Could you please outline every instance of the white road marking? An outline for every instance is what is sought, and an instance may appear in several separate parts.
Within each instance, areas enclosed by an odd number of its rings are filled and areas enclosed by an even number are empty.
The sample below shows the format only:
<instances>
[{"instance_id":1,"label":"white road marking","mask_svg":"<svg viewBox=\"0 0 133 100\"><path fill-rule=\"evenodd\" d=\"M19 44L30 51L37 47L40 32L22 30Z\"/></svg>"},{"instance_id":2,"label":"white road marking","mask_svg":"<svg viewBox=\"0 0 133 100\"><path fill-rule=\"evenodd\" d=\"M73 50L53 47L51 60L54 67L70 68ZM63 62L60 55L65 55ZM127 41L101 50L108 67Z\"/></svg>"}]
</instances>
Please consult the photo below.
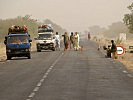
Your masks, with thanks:
<instances>
[{"instance_id":1,"label":"white road marking","mask_svg":"<svg viewBox=\"0 0 133 100\"><path fill-rule=\"evenodd\" d=\"M64 53L62 53L62 55L60 55L52 65L52 66L56 66L55 65L58 61L60 59Z\"/></svg>"},{"instance_id":2,"label":"white road marking","mask_svg":"<svg viewBox=\"0 0 133 100\"><path fill-rule=\"evenodd\" d=\"M41 79L40 82L44 82L44 79Z\"/></svg>"},{"instance_id":3,"label":"white road marking","mask_svg":"<svg viewBox=\"0 0 133 100\"><path fill-rule=\"evenodd\" d=\"M46 72L45 75L48 75L50 73Z\"/></svg>"},{"instance_id":4,"label":"white road marking","mask_svg":"<svg viewBox=\"0 0 133 100\"><path fill-rule=\"evenodd\" d=\"M28 96L28 99L25 100L32 100L30 99L29 98L33 98L35 96L35 92L39 91L41 84L42 86L42 81L43 83L45 79L54 66L58 61L64 53L61 53L63 54L59 56L58 59L55 60L55 61L50 67L44 75L40 81L34 89L32 93Z\"/></svg>"},{"instance_id":5,"label":"white road marking","mask_svg":"<svg viewBox=\"0 0 133 100\"><path fill-rule=\"evenodd\" d=\"M50 66L50 68L53 68L55 66Z\"/></svg>"},{"instance_id":6,"label":"white road marking","mask_svg":"<svg viewBox=\"0 0 133 100\"><path fill-rule=\"evenodd\" d=\"M40 81L37 85L37 87L40 87L42 84Z\"/></svg>"},{"instance_id":7,"label":"white road marking","mask_svg":"<svg viewBox=\"0 0 133 100\"><path fill-rule=\"evenodd\" d=\"M33 94L32 92L29 96L29 98L33 98L35 95L34 91Z\"/></svg>"},{"instance_id":8,"label":"white road marking","mask_svg":"<svg viewBox=\"0 0 133 100\"><path fill-rule=\"evenodd\" d=\"M39 89L39 87L37 87L32 91L37 92Z\"/></svg>"},{"instance_id":9,"label":"white road marking","mask_svg":"<svg viewBox=\"0 0 133 100\"><path fill-rule=\"evenodd\" d=\"M50 70L52 70L51 66L49 69Z\"/></svg>"},{"instance_id":10,"label":"white road marking","mask_svg":"<svg viewBox=\"0 0 133 100\"><path fill-rule=\"evenodd\" d=\"M43 78L44 79L48 76L46 75L44 75Z\"/></svg>"},{"instance_id":11,"label":"white road marking","mask_svg":"<svg viewBox=\"0 0 133 100\"><path fill-rule=\"evenodd\" d=\"M123 73L128 73L128 72L124 70Z\"/></svg>"},{"instance_id":12,"label":"white road marking","mask_svg":"<svg viewBox=\"0 0 133 100\"><path fill-rule=\"evenodd\" d=\"M133 77L133 75L129 74L128 75L127 73L128 77Z\"/></svg>"},{"instance_id":13,"label":"white road marking","mask_svg":"<svg viewBox=\"0 0 133 100\"><path fill-rule=\"evenodd\" d=\"M52 70L50 70L48 68L47 73L48 73Z\"/></svg>"}]
</instances>

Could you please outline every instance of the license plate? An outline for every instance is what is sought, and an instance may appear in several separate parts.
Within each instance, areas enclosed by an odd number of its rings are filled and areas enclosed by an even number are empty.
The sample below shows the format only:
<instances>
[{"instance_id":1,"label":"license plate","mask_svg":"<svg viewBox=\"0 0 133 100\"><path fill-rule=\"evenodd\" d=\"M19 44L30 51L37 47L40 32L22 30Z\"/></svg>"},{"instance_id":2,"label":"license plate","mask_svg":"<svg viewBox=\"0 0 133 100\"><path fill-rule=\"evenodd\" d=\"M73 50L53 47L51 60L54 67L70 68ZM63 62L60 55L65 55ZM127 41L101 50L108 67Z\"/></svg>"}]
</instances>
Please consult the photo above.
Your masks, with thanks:
<instances>
[{"instance_id":1,"label":"license plate","mask_svg":"<svg viewBox=\"0 0 133 100\"><path fill-rule=\"evenodd\" d=\"M20 54L22 52L15 52L15 54Z\"/></svg>"}]
</instances>

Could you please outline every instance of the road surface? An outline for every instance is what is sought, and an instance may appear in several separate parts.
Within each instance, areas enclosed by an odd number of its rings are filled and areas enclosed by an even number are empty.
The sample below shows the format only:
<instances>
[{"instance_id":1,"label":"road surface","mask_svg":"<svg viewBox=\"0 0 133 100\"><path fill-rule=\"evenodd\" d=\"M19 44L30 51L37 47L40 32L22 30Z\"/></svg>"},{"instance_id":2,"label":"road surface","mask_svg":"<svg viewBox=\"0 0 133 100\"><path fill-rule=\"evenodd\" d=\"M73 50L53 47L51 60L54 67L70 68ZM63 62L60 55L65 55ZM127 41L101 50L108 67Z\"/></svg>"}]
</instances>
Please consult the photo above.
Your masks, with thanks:
<instances>
[{"instance_id":1,"label":"road surface","mask_svg":"<svg viewBox=\"0 0 133 100\"><path fill-rule=\"evenodd\" d=\"M133 100L133 79L132 75L125 70L121 64L111 59L105 58L105 55L101 52L97 50L97 46L94 42L83 39L80 44L84 46L83 51L76 51L72 50L66 51L57 51L53 52L49 51L38 52L40 53L34 52L32 54L32 59L19 58L15 58L12 60L0 63L0 100Z\"/></svg>"}]
</instances>

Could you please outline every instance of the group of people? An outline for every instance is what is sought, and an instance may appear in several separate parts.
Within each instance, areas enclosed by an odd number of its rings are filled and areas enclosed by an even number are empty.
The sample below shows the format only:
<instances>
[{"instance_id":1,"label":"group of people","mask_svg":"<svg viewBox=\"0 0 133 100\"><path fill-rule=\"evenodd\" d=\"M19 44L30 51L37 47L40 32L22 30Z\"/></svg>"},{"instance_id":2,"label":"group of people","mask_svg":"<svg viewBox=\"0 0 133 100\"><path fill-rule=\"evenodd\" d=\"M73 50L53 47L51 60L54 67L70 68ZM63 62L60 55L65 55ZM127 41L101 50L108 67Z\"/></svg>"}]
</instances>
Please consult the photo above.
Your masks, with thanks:
<instances>
[{"instance_id":1,"label":"group of people","mask_svg":"<svg viewBox=\"0 0 133 100\"><path fill-rule=\"evenodd\" d=\"M69 45L71 50L73 46L74 50L77 50L75 51L79 50L80 46L79 45L79 39L80 41L78 32L73 33L72 31L70 37L69 35L66 31L64 34L65 35L62 35L64 43L64 51L66 51L69 47ZM57 31L55 37L55 38L57 45L58 43L59 51L60 49L60 37Z\"/></svg>"},{"instance_id":2,"label":"group of people","mask_svg":"<svg viewBox=\"0 0 133 100\"><path fill-rule=\"evenodd\" d=\"M75 35L72 31L70 37L70 47L71 49L71 45L76 51L79 50L80 46L79 48L79 36L78 32L75 32Z\"/></svg>"}]
</instances>

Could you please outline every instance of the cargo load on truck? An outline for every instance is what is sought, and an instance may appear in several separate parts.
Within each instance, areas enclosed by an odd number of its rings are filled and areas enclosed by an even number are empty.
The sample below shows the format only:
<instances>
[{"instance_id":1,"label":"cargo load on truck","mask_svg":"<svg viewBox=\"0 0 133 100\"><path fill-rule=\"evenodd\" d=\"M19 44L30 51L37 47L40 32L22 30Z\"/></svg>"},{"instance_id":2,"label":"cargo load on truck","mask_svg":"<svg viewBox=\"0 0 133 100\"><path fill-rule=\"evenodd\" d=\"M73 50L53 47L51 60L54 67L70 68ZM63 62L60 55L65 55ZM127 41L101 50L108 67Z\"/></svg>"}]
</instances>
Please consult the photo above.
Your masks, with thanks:
<instances>
[{"instance_id":1,"label":"cargo load on truck","mask_svg":"<svg viewBox=\"0 0 133 100\"><path fill-rule=\"evenodd\" d=\"M51 25L49 24L43 24L45 25L40 25L38 28L38 33L51 32L53 32L53 29Z\"/></svg>"},{"instance_id":2,"label":"cargo load on truck","mask_svg":"<svg viewBox=\"0 0 133 100\"><path fill-rule=\"evenodd\" d=\"M28 29L26 25L20 26L22 27L14 25L12 26L8 29L8 34L12 34L23 33L28 33Z\"/></svg>"}]
</instances>

